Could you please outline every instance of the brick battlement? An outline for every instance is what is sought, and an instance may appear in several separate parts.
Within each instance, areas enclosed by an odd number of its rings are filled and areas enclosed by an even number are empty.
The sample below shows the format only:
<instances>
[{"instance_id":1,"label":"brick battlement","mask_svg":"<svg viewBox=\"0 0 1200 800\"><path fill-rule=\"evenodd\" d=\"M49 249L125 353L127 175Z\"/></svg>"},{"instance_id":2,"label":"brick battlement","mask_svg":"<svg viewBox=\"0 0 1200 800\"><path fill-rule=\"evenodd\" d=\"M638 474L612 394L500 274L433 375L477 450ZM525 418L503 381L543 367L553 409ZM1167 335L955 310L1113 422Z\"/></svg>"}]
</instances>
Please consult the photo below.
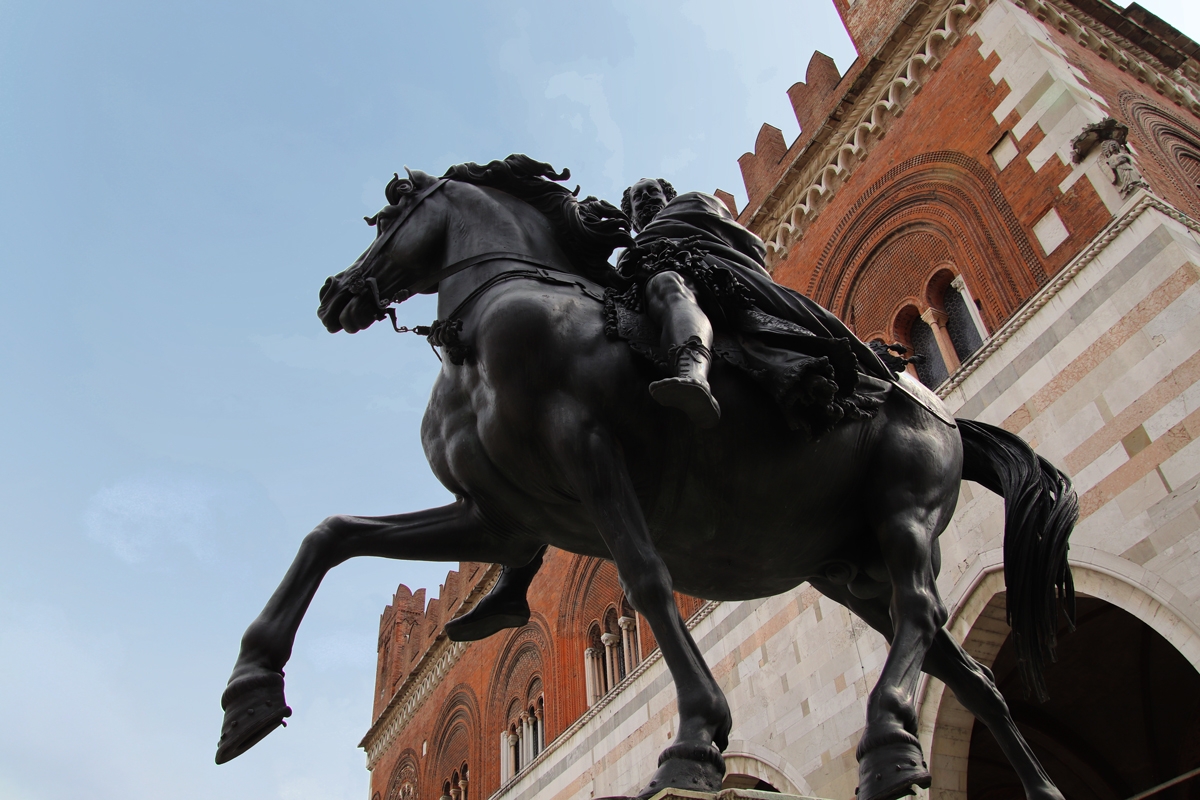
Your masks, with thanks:
<instances>
[{"instance_id":1,"label":"brick battlement","mask_svg":"<svg viewBox=\"0 0 1200 800\"><path fill-rule=\"evenodd\" d=\"M403 584L399 585L391 602L381 614L378 642L378 668L373 716L377 717L408 676L417 668L438 639L444 637L444 624L456 616L468 597L473 602L488 571L486 563L463 562L458 570L449 571L437 597L426 602L426 591L423 587L414 592Z\"/></svg>"}]
</instances>

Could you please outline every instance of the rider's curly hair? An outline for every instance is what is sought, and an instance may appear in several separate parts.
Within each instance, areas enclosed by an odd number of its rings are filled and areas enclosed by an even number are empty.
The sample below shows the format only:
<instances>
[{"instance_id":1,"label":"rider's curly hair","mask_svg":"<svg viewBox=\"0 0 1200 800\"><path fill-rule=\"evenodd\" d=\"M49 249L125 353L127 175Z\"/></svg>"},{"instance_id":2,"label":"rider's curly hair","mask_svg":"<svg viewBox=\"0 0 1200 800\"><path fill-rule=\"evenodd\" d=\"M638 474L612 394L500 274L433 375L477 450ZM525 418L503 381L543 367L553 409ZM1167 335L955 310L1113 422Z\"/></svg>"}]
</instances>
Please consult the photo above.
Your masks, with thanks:
<instances>
[{"instance_id":1,"label":"rider's curly hair","mask_svg":"<svg viewBox=\"0 0 1200 800\"><path fill-rule=\"evenodd\" d=\"M621 203L621 211L632 221L632 214L631 191L632 187L627 187L623 193ZM666 179L658 178L657 180L661 188L668 203L676 197L677 193L673 186Z\"/></svg>"},{"instance_id":2,"label":"rider's curly hair","mask_svg":"<svg viewBox=\"0 0 1200 800\"><path fill-rule=\"evenodd\" d=\"M608 282L614 273L607 262L614 248L631 246L630 223L626 215L609 203L590 196L581 201L577 199L578 187L573 192L556 182L570 179L570 170L558 172L549 164L522 154L514 154L502 160L496 160L484 165L470 162L457 165L447 170L443 177L453 180L496 188L527 202L541 212L551 222L559 242L570 258L590 276Z\"/></svg>"}]
</instances>

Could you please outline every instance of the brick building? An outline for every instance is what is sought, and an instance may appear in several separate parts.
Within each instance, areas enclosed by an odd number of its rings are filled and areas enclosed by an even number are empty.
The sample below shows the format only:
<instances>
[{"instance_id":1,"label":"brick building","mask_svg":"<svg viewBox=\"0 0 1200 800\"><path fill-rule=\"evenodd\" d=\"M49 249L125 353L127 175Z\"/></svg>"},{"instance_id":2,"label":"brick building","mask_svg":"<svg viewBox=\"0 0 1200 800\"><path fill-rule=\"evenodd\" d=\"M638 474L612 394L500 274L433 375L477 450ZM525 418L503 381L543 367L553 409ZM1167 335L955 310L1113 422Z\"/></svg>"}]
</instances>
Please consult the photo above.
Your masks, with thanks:
<instances>
[{"instance_id":1,"label":"brick building","mask_svg":"<svg viewBox=\"0 0 1200 800\"><path fill-rule=\"evenodd\" d=\"M1022 698L1005 621L1001 500L965 483L954 520L943 536L940 589L951 614L950 628L972 655L993 669L1023 731L1067 797L1126 798L1200 768L1200 399L1200 47L1136 5L1125 10L1105 0L834 0L859 54L844 75L820 52L788 93L802 131L792 144L768 124L740 161L749 200L738 219L766 240L774 277L832 309L863 338L905 343L927 357L915 369L958 416L979 419L1018 433L1074 477L1082 505L1070 555L1080 602L1079 628L1061 641L1059 662L1048 673L1052 700L1039 707ZM449 575L438 601L401 587L381 619L374 722L364 739L373 798L563 800L635 792L674 733L674 691L652 638L622 597L612 564L552 550L531 589L531 624L471 645L450 643L440 628L488 589L496 568L468 563ZM852 798L866 697L887 655L885 640L809 587L754 602L708 603L680 597L685 616L734 709L727 784L827 797ZM939 799L1022 797L994 741L934 679L919 686L921 735ZM1200 797L1198 778L1180 783L1161 797Z\"/></svg>"}]
</instances>

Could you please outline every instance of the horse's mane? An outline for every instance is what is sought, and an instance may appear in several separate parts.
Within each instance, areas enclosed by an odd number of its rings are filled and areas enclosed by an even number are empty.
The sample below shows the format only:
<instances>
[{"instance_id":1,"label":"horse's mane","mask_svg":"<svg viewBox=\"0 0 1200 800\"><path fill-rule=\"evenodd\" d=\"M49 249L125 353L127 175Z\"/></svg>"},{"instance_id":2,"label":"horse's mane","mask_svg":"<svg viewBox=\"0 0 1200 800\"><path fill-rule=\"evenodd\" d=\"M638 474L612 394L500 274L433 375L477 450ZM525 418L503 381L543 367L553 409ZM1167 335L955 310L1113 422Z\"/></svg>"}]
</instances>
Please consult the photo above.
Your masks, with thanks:
<instances>
[{"instance_id":1,"label":"horse's mane","mask_svg":"<svg viewBox=\"0 0 1200 800\"><path fill-rule=\"evenodd\" d=\"M622 211L607 202L590 196L581 201L577 199L578 187L573 193L555 181L569 180L570 172L567 168L558 173L550 164L537 161L523 154L513 154L502 160L496 160L484 165L471 162L455 165L446 171L443 178L494 188L505 192L531 205L545 216L551 224L559 244L582 274L606 285L612 285L617 278L616 272L607 262L615 248L631 246L630 221Z\"/></svg>"}]
</instances>

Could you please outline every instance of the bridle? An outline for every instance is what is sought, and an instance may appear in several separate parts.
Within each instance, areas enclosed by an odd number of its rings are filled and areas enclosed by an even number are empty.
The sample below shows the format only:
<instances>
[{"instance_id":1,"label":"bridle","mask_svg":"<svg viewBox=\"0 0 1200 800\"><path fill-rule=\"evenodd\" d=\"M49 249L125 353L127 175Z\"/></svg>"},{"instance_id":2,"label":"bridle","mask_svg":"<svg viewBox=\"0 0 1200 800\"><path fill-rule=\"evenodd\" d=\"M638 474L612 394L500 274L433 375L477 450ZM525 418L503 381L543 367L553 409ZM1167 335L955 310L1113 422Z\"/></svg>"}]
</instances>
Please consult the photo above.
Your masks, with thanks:
<instances>
[{"instance_id":1,"label":"bridle","mask_svg":"<svg viewBox=\"0 0 1200 800\"><path fill-rule=\"evenodd\" d=\"M391 221L387 230L373 242L362 259L363 264L347 276L346 290L354 297L369 292L377 313L376 322L388 317L397 333L413 332L429 338L431 346L457 344L456 334L462 323L458 316L465 308L498 283L521 278L561 285L574 285L591 298L603 303L605 298L577 276L559 269L551 262L520 253L508 251L491 251L463 258L422 278L420 282L386 297L381 294L376 277L365 275L367 264L372 262L372 255L388 245L396 232L422 203L446 184L449 179L442 177L421 191L406 208ZM469 293L444 320L436 320L429 326L399 326L393 306L457 273L480 264L497 260L509 260L531 265L533 269L510 270L493 276ZM452 356L453 363L462 363L461 359ZM366 218L371 225L372 218Z\"/></svg>"},{"instance_id":2,"label":"bridle","mask_svg":"<svg viewBox=\"0 0 1200 800\"><path fill-rule=\"evenodd\" d=\"M448 178L439 178L432 184L421 191L414 199L389 225L388 229L372 243L361 260L362 264L347 275L347 291L354 296L362 295L369 289L377 311L376 321L383 320L385 313L396 327L395 311L390 307L396 303L403 302L419 289L413 288L399 290L395 295L386 298L381 296L377 280L374 276L367 276L365 264L370 263L374 254L389 244L391 240L407 219L423 202L446 184ZM368 224L375 225L377 218L365 218Z\"/></svg>"}]
</instances>

